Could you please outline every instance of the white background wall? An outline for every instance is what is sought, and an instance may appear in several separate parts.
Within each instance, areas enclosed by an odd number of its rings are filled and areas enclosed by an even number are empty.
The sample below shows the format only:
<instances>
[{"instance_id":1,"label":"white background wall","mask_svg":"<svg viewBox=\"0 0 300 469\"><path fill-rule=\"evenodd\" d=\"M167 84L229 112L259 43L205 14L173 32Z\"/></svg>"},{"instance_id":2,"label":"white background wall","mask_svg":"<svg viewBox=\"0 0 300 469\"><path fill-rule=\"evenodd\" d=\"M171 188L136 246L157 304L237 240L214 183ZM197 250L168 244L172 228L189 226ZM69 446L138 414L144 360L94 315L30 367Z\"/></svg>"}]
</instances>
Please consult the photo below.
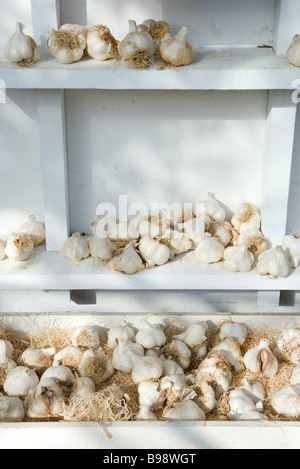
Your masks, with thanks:
<instances>
[{"instance_id":1,"label":"white background wall","mask_svg":"<svg viewBox=\"0 0 300 469\"><path fill-rule=\"evenodd\" d=\"M262 202L263 178L263 151L267 105L267 92L139 92L77 91L66 91L66 100L71 226L72 231L89 231L89 223L94 220L97 204L104 201L117 203L117 194L129 194L129 202L192 202L205 190L213 192L228 207L228 216L241 200L248 200L260 206ZM274 22L275 0L186 0L61 0L62 23L103 23L111 27L117 38L121 39L127 32L127 21L130 17L139 23L150 17L167 20L175 32L185 23L190 32L190 40L193 45L253 45L272 44ZM39 153L39 137L36 113L36 91L12 91L7 94L7 103L0 105L0 236L4 237L19 227L32 212L43 220L43 199ZM32 34L30 0L0 0L0 50L14 29L16 20L25 23L27 34ZM132 299L132 294L119 293L124 308L145 309L155 307L159 309L196 307L204 300L200 294L177 294L177 301L169 300L166 292L159 295L159 304L154 305L150 297L141 292ZM300 149L300 116L297 117L287 231L300 229L300 162L298 156ZM28 294L2 292L0 296L0 308L4 310L47 308L47 295L42 293ZM98 297L99 308L117 310L116 303L107 304L112 298L106 293ZM223 295L223 309L227 307L227 297ZM249 297L242 296L242 302Z\"/></svg>"}]
</instances>

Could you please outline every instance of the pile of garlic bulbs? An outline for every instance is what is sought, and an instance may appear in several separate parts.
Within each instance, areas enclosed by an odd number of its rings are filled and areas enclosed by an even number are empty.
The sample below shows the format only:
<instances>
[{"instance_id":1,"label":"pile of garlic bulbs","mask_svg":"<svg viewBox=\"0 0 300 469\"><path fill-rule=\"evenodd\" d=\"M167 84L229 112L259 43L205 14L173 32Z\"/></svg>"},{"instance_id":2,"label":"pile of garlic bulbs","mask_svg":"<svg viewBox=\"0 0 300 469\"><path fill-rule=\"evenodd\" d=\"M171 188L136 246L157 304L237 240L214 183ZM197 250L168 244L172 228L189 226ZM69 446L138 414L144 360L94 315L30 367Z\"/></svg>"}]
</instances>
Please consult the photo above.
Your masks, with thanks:
<instances>
[{"instance_id":1,"label":"pile of garlic bulbs","mask_svg":"<svg viewBox=\"0 0 300 469\"><path fill-rule=\"evenodd\" d=\"M193 51L191 46L187 40L188 31L186 27L182 27L176 36L171 34L169 24L164 21L156 21L151 18L138 25L134 20L129 20L129 32L120 42L113 36L110 29L104 25L89 25L65 24L58 30L53 29L51 34L48 39L48 46L51 53L60 63L67 64L78 61L88 56L98 61L102 61L113 59L118 61L122 60L132 65L137 69L146 69L154 62L155 56L160 57L165 63L176 67L190 64L193 59Z\"/></svg>"},{"instance_id":2,"label":"pile of garlic bulbs","mask_svg":"<svg viewBox=\"0 0 300 469\"><path fill-rule=\"evenodd\" d=\"M0 327L0 422L65 420L70 421L155 420L284 420L290 417L300 418L300 366L290 363L290 356L300 348L300 329L293 327L280 332L265 328L255 330L244 324L230 320L217 324L207 323L201 320L188 323L175 322L169 318L160 318L154 322L152 317L140 320L139 329L124 320L113 326L87 325L75 328L62 329L55 327L42 328L30 336L21 338L11 330Z\"/></svg>"},{"instance_id":3,"label":"pile of garlic bulbs","mask_svg":"<svg viewBox=\"0 0 300 469\"><path fill-rule=\"evenodd\" d=\"M44 243L46 239L45 227L43 222L37 221L35 215L30 215L28 221L17 230L17 232L9 235L7 241L0 240L0 261L4 260L6 257L15 262L19 262L27 260L32 253L35 247Z\"/></svg>"},{"instance_id":4,"label":"pile of garlic bulbs","mask_svg":"<svg viewBox=\"0 0 300 469\"><path fill-rule=\"evenodd\" d=\"M281 246L271 247L261 231L261 216L259 211L254 205L245 202L240 204L230 220L226 220L226 211L222 206L210 193L207 199L195 204L189 209L178 203L173 204L167 209L138 216L132 219L126 218L119 221L111 221L109 229L104 233L103 227L107 219L100 214L98 221L91 224L92 236L86 239L77 232L65 241L61 251L63 256L74 261L78 261L91 256L108 263L108 269L131 275L144 269L163 265L180 255L191 252L199 266L219 263L223 268L232 272L248 272L254 269L261 275L267 275L273 278L288 276L292 267L298 267L300 260L300 240L296 234L285 236Z\"/></svg>"}]
</instances>

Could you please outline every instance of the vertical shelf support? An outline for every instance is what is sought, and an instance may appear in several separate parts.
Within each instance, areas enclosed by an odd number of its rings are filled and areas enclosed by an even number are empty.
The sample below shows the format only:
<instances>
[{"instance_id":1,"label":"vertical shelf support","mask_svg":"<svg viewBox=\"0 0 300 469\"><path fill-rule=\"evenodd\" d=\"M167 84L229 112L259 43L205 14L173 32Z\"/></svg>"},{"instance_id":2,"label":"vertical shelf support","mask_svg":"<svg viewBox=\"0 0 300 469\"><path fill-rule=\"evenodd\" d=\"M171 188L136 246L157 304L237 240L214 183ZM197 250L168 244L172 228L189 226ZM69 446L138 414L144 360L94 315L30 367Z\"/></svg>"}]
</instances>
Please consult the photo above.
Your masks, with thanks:
<instances>
[{"instance_id":1,"label":"vertical shelf support","mask_svg":"<svg viewBox=\"0 0 300 469\"><path fill-rule=\"evenodd\" d=\"M294 35L299 34L299 30L300 4L299 0L276 0L276 12L275 16L274 39L274 49L277 55L285 55Z\"/></svg>"}]
</instances>

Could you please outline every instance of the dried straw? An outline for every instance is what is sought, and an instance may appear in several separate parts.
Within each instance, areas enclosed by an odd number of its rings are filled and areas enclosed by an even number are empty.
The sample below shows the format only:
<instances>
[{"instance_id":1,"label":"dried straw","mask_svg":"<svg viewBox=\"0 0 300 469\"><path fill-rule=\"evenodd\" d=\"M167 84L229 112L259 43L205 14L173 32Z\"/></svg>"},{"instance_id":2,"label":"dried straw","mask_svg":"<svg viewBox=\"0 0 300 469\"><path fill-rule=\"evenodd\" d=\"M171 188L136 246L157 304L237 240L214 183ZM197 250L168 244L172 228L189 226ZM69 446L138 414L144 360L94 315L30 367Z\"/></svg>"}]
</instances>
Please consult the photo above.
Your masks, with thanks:
<instances>
[{"instance_id":1,"label":"dried straw","mask_svg":"<svg viewBox=\"0 0 300 469\"><path fill-rule=\"evenodd\" d=\"M48 46L50 41L53 46L58 48L61 49L69 49L73 50L78 48L80 45L78 38L76 34L69 31L63 30L57 30L53 29L48 39Z\"/></svg>"},{"instance_id":2,"label":"dried straw","mask_svg":"<svg viewBox=\"0 0 300 469\"><path fill-rule=\"evenodd\" d=\"M149 29L149 33L152 37L154 43L159 43L164 37L169 30L169 27L166 25L161 24L163 23L158 22L156 23L151 23Z\"/></svg>"},{"instance_id":3,"label":"dried straw","mask_svg":"<svg viewBox=\"0 0 300 469\"><path fill-rule=\"evenodd\" d=\"M154 61L152 57L144 51L138 51L134 56L129 59L126 60L131 63L134 67L135 68L139 70L144 70L154 63Z\"/></svg>"},{"instance_id":4,"label":"dried straw","mask_svg":"<svg viewBox=\"0 0 300 469\"><path fill-rule=\"evenodd\" d=\"M244 203L243 206L244 207L242 212L241 212L237 218L237 219L241 224L246 222L252 217L254 213L252 205L249 203Z\"/></svg>"}]
</instances>

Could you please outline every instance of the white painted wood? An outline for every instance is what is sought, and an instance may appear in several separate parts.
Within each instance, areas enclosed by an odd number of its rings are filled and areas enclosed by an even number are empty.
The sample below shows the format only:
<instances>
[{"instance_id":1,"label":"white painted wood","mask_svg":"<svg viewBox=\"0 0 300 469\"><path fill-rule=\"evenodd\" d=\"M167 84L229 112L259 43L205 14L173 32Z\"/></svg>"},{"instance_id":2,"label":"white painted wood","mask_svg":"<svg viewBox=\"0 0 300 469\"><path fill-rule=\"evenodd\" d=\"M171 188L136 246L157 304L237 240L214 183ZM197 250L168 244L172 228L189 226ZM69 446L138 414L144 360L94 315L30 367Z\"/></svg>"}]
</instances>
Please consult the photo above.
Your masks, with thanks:
<instances>
[{"instance_id":1,"label":"white painted wood","mask_svg":"<svg viewBox=\"0 0 300 469\"><path fill-rule=\"evenodd\" d=\"M276 8L274 38L274 49L278 55L285 55L288 48L292 40L295 35L300 33L300 4L298 0L276 0Z\"/></svg>"},{"instance_id":2,"label":"white painted wood","mask_svg":"<svg viewBox=\"0 0 300 469\"><path fill-rule=\"evenodd\" d=\"M258 305L263 306L279 306L280 302L280 291L259 291L258 294Z\"/></svg>"},{"instance_id":3,"label":"white painted wood","mask_svg":"<svg viewBox=\"0 0 300 469\"><path fill-rule=\"evenodd\" d=\"M272 49L252 47L208 47L206 48L197 48L192 65L176 68L166 68L162 70L157 70L157 64L144 71L131 69L127 63L116 63L112 61L98 62L88 58L68 65L59 64L54 58L45 58L30 69L21 69L4 61L0 65L0 78L4 80L7 88L18 88L25 89L29 88L82 89L102 89L173 90L226 90L295 89L293 83L299 76L299 70L288 62L286 58L277 56Z\"/></svg>"},{"instance_id":4,"label":"white painted wood","mask_svg":"<svg viewBox=\"0 0 300 469\"><path fill-rule=\"evenodd\" d=\"M266 177L264 187L265 198L262 213L262 224L265 237L270 240L273 246L280 245L286 232L288 202L292 160L294 135L297 106L292 100L291 93L277 90L270 92L267 126L266 147L265 146Z\"/></svg>"},{"instance_id":5,"label":"white painted wood","mask_svg":"<svg viewBox=\"0 0 300 469\"><path fill-rule=\"evenodd\" d=\"M131 276L108 270L107 266L104 262L90 257L77 263L64 259L59 252L48 252L41 248L35 248L35 254L23 263L14 263L9 260L5 260L0 263L0 290L36 290L40 289L47 290L172 290L237 290L245 291L256 290L270 291L289 290L298 290L300 282L300 269L294 270L288 278L280 279L274 279L260 276L254 269L248 273L232 273L223 268L222 263L206 266L196 263L193 251L184 256L178 256L172 261L162 266L144 270Z\"/></svg>"},{"instance_id":6,"label":"white painted wood","mask_svg":"<svg viewBox=\"0 0 300 469\"><path fill-rule=\"evenodd\" d=\"M65 305L71 302L71 295L70 291L60 290L53 290L48 292L49 296L49 301L50 301L52 305L65 304Z\"/></svg>"},{"instance_id":7,"label":"white painted wood","mask_svg":"<svg viewBox=\"0 0 300 469\"><path fill-rule=\"evenodd\" d=\"M31 0L32 17L33 29L33 34L36 41L40 44L41 48L43 54L49 54L49 50L47 44L47 40L53 28L56 29L60 26L60 0Z\"/></svg>"},{"instance_id":8,"label":"white painted wood","mask_svg":"<svg viewBox=\"0 0 300 469\"><path fill-rule=\"evenodd\" d=\"M40 136L41 159L43 179L44 207L47 249L50 251L55 251L60 250L64 241L69 235L69 215L68 192L67 160L65 130L64 93L62 90L44 90L38 92L38 112Z\"/></svg>"}]
</instances>

